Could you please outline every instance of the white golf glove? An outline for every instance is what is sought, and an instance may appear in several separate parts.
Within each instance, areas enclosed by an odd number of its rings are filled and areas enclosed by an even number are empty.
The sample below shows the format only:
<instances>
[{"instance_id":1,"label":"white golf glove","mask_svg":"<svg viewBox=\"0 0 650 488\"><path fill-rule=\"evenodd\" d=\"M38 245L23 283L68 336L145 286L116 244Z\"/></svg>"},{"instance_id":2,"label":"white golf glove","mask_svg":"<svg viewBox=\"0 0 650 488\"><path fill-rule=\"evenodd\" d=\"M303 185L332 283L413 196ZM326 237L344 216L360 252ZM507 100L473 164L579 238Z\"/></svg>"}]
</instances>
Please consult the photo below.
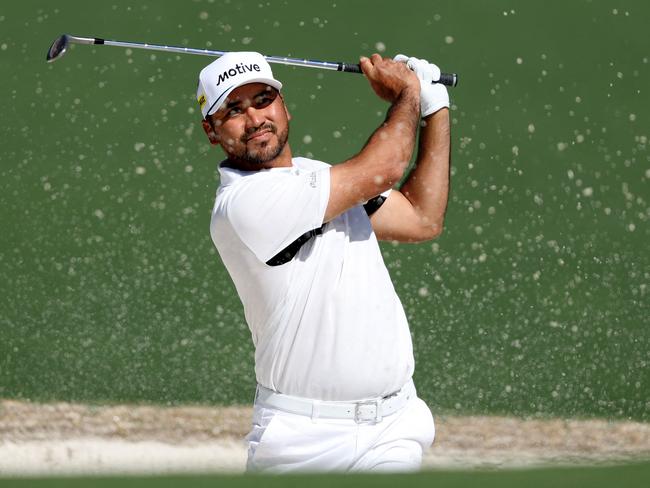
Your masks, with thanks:
<instances>
[{"instance_id":1,"label":"white golf glove","mask_svg":"<svg viewBox=\"0 0 650 488\"><path fill-rule=\"evenodd\" d=\"M432 82L439 80L441 71L438 66L425 60L399 54L394 57L394 61L405 63L419 78L421 86L420 99L421 115L423 118L436 112L444 107L449 108L450 104L449 97L446 87L442 84Z\"/></svg>"}]
</instances>

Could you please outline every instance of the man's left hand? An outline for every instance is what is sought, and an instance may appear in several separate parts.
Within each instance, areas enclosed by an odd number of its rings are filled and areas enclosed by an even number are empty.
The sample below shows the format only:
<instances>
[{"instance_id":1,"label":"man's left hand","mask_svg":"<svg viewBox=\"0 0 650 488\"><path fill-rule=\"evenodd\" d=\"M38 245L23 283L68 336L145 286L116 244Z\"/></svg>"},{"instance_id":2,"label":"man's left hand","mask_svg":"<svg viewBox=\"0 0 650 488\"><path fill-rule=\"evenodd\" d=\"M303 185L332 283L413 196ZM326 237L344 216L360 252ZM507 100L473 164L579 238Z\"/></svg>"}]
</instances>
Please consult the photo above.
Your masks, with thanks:
<instances>
[{"instance_id":1,"label":"man's left hand","mask_svg":"<svg viewBox=\"0 0 650 488\"><path fill-rule=\"evenodd\" d=\"M434 113L443 108L449 108L450 104L447 90L445 86L439 83L435 83L440 79L440 70L438 66L425 60L399 54L393 58L395 61L404 63L417 75L421 85L420 98L421 115L423 118Z\"/></svg>"}]
</instances>

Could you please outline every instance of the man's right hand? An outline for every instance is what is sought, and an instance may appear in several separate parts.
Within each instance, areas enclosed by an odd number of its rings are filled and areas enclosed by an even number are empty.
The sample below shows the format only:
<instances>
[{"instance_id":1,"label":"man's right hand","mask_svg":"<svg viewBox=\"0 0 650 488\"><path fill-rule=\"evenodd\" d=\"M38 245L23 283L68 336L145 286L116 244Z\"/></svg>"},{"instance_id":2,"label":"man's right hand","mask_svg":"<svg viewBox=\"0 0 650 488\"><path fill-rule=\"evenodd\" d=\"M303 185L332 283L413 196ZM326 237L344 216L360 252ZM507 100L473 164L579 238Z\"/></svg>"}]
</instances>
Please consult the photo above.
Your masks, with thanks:
<instances>
[{"instance_id":1,"label":"man's right hand","mask_svg":"<svg viewBox=\"0 0 650 488\"><path fill-rule=\"evenodd\" d=\"M364 74L369 81L372 88L379 97L390 103L394 103L402 94L406 90L412 90L413 94L419 98L420 84L417 75L404 64L387 58L383 58L378 54L374 54L369 58L361 57L360 62L360 66Z\"/></svg>"}]
</instances>

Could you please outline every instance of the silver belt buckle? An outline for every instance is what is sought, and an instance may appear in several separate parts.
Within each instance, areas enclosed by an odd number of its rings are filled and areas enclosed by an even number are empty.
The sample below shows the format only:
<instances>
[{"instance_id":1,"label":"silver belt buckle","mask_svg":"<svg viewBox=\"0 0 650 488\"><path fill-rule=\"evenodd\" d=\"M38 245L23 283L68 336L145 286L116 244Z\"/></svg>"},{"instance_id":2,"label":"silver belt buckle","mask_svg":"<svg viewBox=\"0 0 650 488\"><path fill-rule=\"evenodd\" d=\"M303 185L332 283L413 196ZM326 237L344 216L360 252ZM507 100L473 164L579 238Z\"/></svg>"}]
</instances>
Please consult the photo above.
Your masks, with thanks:
<instances>
[{"instance_id":1,"label":"silver belt buckle","mask_svg":"<svg viewBox=\"0 0 650 488\"><path fill-rule=\"evenodd\" d=\"M357 402L355 405L355 410L354 421L358 424L375 424L381 422L382 416L380 406L380 400L369 400L367 401Z\"/></svg>"}]
</instances>

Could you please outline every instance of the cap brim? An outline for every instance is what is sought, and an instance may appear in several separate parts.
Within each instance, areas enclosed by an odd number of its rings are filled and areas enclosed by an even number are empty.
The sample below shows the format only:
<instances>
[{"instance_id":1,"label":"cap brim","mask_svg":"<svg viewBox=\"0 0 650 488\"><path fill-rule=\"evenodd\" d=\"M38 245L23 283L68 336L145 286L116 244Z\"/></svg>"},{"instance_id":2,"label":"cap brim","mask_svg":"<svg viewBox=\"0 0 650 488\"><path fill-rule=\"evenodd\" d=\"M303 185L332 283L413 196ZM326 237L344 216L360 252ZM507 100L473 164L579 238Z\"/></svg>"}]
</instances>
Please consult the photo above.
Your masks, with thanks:
<instances>
[{"instance_id":1,"label":"cap brim","mask_svg":"<svg viewBox=\"0 0 650 488\"><path fill-rule=\"evenodd\" d=\"M254 79L249 79L244 82L236 84L226 89L221 95L213 104L206 113L206 117L215 113L221 107L228 97L230 93L241 86L253 83L262 83L270 86L280 91L282 87L282 83L274 79L266 78L252 78Z\"/></svg>"}]
</instances>

